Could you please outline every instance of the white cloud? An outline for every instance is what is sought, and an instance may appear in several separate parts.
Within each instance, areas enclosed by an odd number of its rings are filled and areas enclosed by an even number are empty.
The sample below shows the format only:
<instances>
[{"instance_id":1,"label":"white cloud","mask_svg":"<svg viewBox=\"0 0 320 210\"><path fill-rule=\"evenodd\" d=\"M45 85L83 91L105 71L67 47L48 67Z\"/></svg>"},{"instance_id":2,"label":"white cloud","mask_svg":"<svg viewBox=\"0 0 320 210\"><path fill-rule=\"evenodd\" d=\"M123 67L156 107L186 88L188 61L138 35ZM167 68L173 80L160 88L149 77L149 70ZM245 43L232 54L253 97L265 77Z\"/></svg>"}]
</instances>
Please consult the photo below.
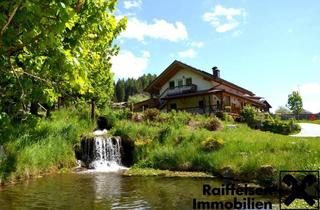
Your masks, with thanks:
<instances>
[{"instance_id":1,"label":"white cloud","mask_svg":"<svg viewBox=\"0 0 320 210\"><path fill-rule=\"evenodd\" d=\"M147 37L157 39L161 39L168 40L174 42L180 41L188 39L188 35L186 27L182 22L170 23L165 20L161 19L162 20L155 19L154 18L153 23L149 23L142 21L135 17L133 17L128 19L127 29L122 33L122 37L128 38L135 39L142 41Z\"/></svg>"},{"instance_id":2,"label":"white cloud","mask_svg":"<svg viewBox=\"0 0 320 210\"><path fill-rule=\"evenodd\" d=\"M303 108L314 113L319 113L320 111L320 83L319 83L313 82L315 83L307 83L300 86L299 87L299 91L303 101Z\"/></svg>"},{"instance_id":3,"label":"white cloud","mask_svg":"<svg viewBox=\"0 0 320 210\"><path fill-rule=\"evenodd\" d=\"M226 8L220 5L216 5L213 11L214 12L208 12L204 13L203 18L204 21L208 22L214 27L216 31L221 33L229 31L234 29L240 25L241 21L245 18L246 14L245 10L244 9ZM241 20L237 20L238 17Z\"/></svg>"},{"instance_id":4,"label":"white cloud","mask_svg":"<svg viewBox=\"0 0 320 210\"><path fill-rule=\"evenodd\" d=\"M127 0L129 1L124 1L124 5L125 9L137 8L141 8L142 2L141 0Z\"/></svg>"},{"instance_id":5,"label":"white cloud","mask_svg":"<svg viewBox=\"0 0 320 210\"><path fill-rule=\"evenodd\" d=\"M128 78L130 77L137 78L142 75L143 75L144 71L147 69L150 56L150 52L146 51L143 51L141 56L137 56L135 55L131 52L126 50L122 50L117 56L113 57L111 61L112 63L112 70L115 74L116 79L117 78Z\"/></svg>"},{"instance_id":6,"label":"white cloud","mask_svg":"<svg viewBox=\"0 0 320 210\"><path fill-rule=\"evenodd\" d=\"M204 45L204 43L200 41L198 42L192 41L194 42L191 42L188 44L192 47L202 48Z\"/></svg>"},{"instance_id":7,"label":"white cloud","mask_svg":"<svg viewBox=\"0 0 320 210\"><path fill-rule=\"evenodd\" d=\"M178 55L182 58L194 58L196 55L197 54L196 51L193 50L193 49L189 49L185 51L182 51L178 52Z\"/></svg>"}]
</instances>

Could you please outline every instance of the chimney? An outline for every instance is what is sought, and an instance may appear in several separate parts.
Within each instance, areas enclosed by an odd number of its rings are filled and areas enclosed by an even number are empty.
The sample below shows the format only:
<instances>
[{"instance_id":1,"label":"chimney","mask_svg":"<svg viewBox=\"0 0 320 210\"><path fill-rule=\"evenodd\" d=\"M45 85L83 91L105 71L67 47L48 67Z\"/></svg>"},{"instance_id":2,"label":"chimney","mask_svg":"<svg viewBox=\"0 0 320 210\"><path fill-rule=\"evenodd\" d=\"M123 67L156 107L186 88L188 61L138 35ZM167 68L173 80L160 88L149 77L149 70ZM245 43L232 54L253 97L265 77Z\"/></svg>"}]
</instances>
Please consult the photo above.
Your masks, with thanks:
<instances>
[{"instance_id":1,"label":"chimney","mask_svg":"<svg viewBox=\"0 0 320 210\"><path fill-rule=\"evenodd\" d=\"M212 68L213 76L216 78L220 78L220 69L219 71L218 66L217 68L216 66Z\"/></svg>"}]
</instances>

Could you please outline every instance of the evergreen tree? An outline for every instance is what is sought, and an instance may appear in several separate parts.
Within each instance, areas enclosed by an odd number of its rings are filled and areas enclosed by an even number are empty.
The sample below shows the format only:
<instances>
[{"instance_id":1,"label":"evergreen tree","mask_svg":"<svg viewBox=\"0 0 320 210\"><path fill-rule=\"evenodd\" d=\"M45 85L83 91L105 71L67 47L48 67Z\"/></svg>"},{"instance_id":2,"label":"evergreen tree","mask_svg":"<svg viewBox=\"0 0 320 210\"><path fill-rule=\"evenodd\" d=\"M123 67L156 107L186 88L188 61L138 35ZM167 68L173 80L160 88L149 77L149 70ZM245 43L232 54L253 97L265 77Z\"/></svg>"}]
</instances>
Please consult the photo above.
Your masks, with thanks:
<instances>
[{"instance_id":1,"label":"evergreen tree","mask_svg":"<svg viewBox=\"0 0 320 210\"><path fill-rule=\"evenodd\" d=\"M131 78L125 79L127 80L121 79L119 79L116 84L115 91L116 102L117 101L119 102L124 101L128 101L129 97L132 96L139 94L143 94L147 96L149 95L143 91L156 77L156 76L157 75L148 73L149 74L145 74L137 79Z\"/></svg>"}]
</instances>

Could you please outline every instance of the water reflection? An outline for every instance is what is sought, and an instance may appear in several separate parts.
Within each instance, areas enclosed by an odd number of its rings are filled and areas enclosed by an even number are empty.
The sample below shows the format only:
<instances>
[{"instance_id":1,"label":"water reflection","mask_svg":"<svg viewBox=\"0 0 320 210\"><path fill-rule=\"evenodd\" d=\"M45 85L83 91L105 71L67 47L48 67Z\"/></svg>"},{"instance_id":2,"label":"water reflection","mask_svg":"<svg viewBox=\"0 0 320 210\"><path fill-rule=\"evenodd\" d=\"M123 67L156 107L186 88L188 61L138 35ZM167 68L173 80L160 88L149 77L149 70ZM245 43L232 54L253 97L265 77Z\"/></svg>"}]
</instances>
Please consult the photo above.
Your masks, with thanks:
<instances>
[{"instance_id":1,"label":"water reflection","mask_svg":"<svg viewBox=\"0 0 320 210\"><path fill-rule=\"evenodd\" d=\"M202 195L202 185L209 182L211 185L220 186L222 183L216 180L208 179L176 178L146 177L122 177L118 174L106 173L85 173L81 174L77 174L55 175L10 186L0 189L0 209L12 210L19 209L96 209L171 209L192 209L192 198L207 200L227 200L230 198L222 197L206 197Z\"/></svg>"}]
</instances>

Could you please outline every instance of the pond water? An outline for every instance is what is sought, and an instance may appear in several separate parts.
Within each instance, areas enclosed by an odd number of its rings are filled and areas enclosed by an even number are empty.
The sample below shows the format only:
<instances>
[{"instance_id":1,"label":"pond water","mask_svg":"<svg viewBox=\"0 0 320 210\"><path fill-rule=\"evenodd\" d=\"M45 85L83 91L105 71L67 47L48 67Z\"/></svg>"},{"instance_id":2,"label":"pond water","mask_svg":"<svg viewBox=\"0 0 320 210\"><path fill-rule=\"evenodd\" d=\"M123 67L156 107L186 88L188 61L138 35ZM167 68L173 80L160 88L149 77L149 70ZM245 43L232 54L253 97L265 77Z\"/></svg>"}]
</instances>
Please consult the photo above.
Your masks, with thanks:
<instances>
[{"instance_id":1,"label":"pond water","mask_svg":"<svg viewBox=\"0 0 320 210\"><path fill-rule=\"evenodd\" d=\"M235 199L229 196L202 196L203 184L209 184L214 187L221 187L222 182L214 179L202 178L176 178L154 177L124 177L118 174L110 173L79 173L77 174L65 174L53 175L16 184L7 186L0 188L0 209L10 210L21 209L83 209L87 210L94 209L100 210L117 209L193 209L193 198L212 201L229 200ZM276 202L276 198L266 197L256 197L256 200L262 200Z\"/></svg>"}]
</instances>

